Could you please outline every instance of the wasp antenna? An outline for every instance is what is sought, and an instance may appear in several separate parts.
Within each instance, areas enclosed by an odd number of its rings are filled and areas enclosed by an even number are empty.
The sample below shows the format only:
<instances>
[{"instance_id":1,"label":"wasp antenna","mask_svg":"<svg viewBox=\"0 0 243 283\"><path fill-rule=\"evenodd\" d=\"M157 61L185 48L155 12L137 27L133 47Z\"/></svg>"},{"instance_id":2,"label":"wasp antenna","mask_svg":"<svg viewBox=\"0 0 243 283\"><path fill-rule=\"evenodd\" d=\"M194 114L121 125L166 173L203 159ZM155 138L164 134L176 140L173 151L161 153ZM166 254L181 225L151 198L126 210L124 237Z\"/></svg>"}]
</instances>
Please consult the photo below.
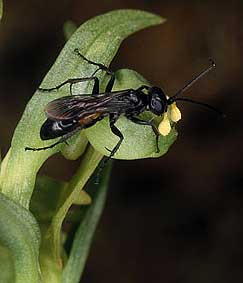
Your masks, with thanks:
<instances>
[{"instance_id":1,"label":"wasp antenna","mask_svg":"<svg viewBox=\"0 0 243 283\"><path fill-rule=\"evenodd\" d=\"M204 107L215 112L222 117L225 118L225 114L218 109L206 103L196 101L191 99L185 98L177 98L173 101L182 101L191 103L203 106Z\"/></svg>"},{"instance_id":2,"label":"wasp antenna","mask_svg":"<svg viewBox=\"0 0 243 283\"><path fill-rule=\"evenodd\" d=\"M211 63L212 67L216 67L216 64L213 59L210 58L209 60Z\"/></svg>"},{"instance_id":3,"label":"wasp antenna","mask_svg":"<svg viewBox=\"0 0 243 283\"><path fill-rule=\"evenodd\" d=\"M211 62L211 65L196 76L190 81L182 88L178 91L177 91L175 95L174 95L168 99L168 104L172 104L176 99L177 97L188 89L196 82L203 77L216 66L215 62L211 59L208 60Z\"/></svg>"}]
</instances>

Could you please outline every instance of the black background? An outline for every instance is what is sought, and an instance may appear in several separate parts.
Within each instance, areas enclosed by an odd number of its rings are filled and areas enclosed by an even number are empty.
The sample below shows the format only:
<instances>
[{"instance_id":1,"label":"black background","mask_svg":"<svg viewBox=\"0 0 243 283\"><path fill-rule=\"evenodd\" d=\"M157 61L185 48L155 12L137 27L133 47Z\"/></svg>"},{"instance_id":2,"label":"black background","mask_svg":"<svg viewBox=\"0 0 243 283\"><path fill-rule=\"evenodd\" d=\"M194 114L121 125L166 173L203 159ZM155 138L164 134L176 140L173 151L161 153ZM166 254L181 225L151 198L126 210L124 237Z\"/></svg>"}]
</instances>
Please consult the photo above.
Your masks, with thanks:
<instances>
[{"instance_id":1,"label":"black background","mask_svg":"<svg viewBox=\"0 0 243 283\"><path fill-rule=\"evenodd\" d=\"M0 93L1 97L0 112L1 121L0 126L1 146L2 156L6 153L9 147L14 129L24 110L25 105L54 61L64 44L63 23L67 20L72 20L78 25L92 17L114 9L123 8L143 9L168 18L165 24L147 29L128 38L122 45L112 64L112 69L131 68L139 72L153 84L163 87L167 94L171 95L193 76L207 66L209 58L213 58L217 65L216 69L189 90L187 96L216 106L226 114L226 119L221 119L215 114L194 105L181 105L182 120L178 125L179 136L176 142L165 156L158 159L127 161L115 161L108 198L105 210L97 231L82 282L127 282L184 282L222 282L232 282L243 279L242 262L243 258L242 227L243 212L242 201L242 142L243 62L242 58L243 42L243 1L145 1L140 0L86 1L26 1L10 1L5 1L3 21L0 25ZM53 177L68 180L72 175L80 161L66 161L58 155L48 160L41 170L41 174L47 174Z\"/></svg>"}]
</instances>

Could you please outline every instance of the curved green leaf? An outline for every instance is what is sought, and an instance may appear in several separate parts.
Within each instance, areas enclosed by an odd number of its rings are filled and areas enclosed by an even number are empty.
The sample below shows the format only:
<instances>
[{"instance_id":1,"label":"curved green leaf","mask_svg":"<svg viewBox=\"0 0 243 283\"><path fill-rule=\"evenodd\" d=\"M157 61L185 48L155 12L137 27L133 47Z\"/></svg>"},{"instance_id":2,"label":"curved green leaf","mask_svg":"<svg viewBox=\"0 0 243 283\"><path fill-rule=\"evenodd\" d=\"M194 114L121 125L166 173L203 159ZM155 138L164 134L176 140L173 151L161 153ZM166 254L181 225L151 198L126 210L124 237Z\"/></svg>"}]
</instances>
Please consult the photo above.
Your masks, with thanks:
<instances>
[{"instance_id":1,"label":"curved green leaf","mask_svg":"<svg viewBox=\"0 0 243 283\"><path fill-rule=\"evenodd\" d=\"M15 283L33 282L34 283L40 282L39 253L40 238L40 234L37 223L31 214L25 209L21 207L1 193L0 194L0 241L1 245L7 248L11 253L14 266L14 270L11 270L15 277Z\"/></svg>"},{"instance_id":2,"label":"curved green leaf","mask_svg":"<svg viewBox=\"0 0 243 283\"><path fill-rule=\"evenodd\" d=\"M177 133L175 129L172 130L168 136L159 136L159 146L160 152L157 152L155 134L150 126L144 126L136 124L130 121L126 117L122 117L116 122L116 126L120 129L124 136L124 139L118 151L113 158L122 159L135 159L157 157L161 156L166 153L177 137ZM117 143L119 139L110 130L108 118L106 118L93 126L85 130L86 135L89 141L95 149L104 155L108 156L110 153L105 147L112 149ZM138 73L132 70L123 69L116 72L116 81L114 86L114 90L124 89L128 86L135 89L144 84L149 85L149 83ZM145 120L149 120L154 119L155 124L162 118L157 117L150 112L145 112L139 116Z\"/></svg>"},{"instance_id":3,"label":"curved green leaf","mask_svg":"<svg viewBox=\"0 0 243 283\"><path fill-rule=\"evenodd\" d=\"M110 166L107 166L104 170L102 176L102 181L97 191L97 186L94 185L96 175L91 179L88 185L87 190L91 195L93 200L91 205L87 207L81 207L82 216L80 224L75 236L69 257L66 265L63 271L62 280L63 283L76 283L80 282L80 278L84 269L85 265L89 252L92 239L102 212L103 210L107 192L110 170Z\"/></svg>"},{"instance_id":4,"label":"curved green leaf","mask_svg":"<svg viewBox=\"0 0 243 283\"><path fill-rule=\"evenodd\" d=\"M85 62L74 52L74 48L79 48L80 52L87 57L95 61L109 65L124 38L133 33L139 30L149 26L161 23L164 20L157 16L146 12L134 10L118 10L94 18L81 25L66 44L53 66L46 76L41 85L42 88L49 88L57 85L70 78L91 76L96 68L96 67ZM36 174L43 163L50 156L64 148L66 144L62 144L51 149L37 152L25 151L24 147L42 147L53 143L53 140L46 142L40 140L39 134L40 128L45 119L44 109L48 102L56 98L69 94L69 88L68 86L52 92L46 93L37 91L28 104L22 117L15 131L8 156L3 162L0 178L0 184L3 193L28 208L35 181ZM74 87L74 93L90 93L92 85L88 83L79 84ZM101 78L104 76L103 72L99 72L98 77ZM68 156L67 152L64 156Z\"/></svg>"}]
</instances>

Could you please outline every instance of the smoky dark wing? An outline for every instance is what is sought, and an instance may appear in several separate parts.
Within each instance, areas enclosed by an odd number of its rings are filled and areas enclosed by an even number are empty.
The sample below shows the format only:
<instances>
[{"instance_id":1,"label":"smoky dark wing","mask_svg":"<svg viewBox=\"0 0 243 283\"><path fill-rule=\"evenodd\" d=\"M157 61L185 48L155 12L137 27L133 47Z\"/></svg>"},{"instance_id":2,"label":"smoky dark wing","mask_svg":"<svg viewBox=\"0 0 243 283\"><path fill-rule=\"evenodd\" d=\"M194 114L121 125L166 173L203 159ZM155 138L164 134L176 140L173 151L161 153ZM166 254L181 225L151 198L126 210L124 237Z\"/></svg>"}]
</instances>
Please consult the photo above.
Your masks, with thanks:
<instances>
[{"instance_id":1,"label":"smoky dark wing","mask_svg":"<svg viewBox=\"0 0 243 283\"><path fill-rule=\"evenodd\" d=\"M79 95L74 95L76 96L68 96L64 97L54 100L47 104L45 111L48 118L55 120L67 120L72 119L76 117L82 116L82 114L92 109L94 109L101 103L103 104L106 100L107 98L103 96L99 96L95 97L93 96Z\"/></svg>"},{"instance_id":2,"label":"smoky dark wing","mask_svg":"<svg viewBox=\"0 0 243 283\"><path fill-rule=\"evenodd\" d=\"M48 118L55 120L67 120L77 118L81 118L88 114L99 112L105 112L116 111L117 108L124 107L124 104L123 97L127 93L124 91L114 93L106 94L101 94L96 96L84 95L80 95L68 96L64 97L54 100L47 104L45 111Z\"/></svg>"}]
</instances>

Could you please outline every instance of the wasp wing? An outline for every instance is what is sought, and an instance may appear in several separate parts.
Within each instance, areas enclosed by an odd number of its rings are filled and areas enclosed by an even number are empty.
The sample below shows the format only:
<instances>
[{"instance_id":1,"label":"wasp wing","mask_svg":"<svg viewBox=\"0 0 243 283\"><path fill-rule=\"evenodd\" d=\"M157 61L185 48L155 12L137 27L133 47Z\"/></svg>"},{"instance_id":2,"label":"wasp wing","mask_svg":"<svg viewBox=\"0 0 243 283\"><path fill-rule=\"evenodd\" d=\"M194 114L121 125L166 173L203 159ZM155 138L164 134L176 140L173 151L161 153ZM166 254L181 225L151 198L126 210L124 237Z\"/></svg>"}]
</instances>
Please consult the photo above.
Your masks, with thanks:
<instances>
[{"instance_id":1,"label":"wasp wing","mask_svg":"<svg viewBox=\"0 0 243 283\"><path fill-rule=\"evenodd\" d=\"M82 115L95 109L98 105L102 104L101 105L105 103L108 98L103 96L96 96L76 95L74 96L68 96L64 97L54 100L47 104L45 111L48 118L55 120L68 120L73 119L78 117L82 117Z\"/></svg>"},{"instance_id":2,"label":"wasp wing","mask_svg":"<svg viewBox=\"0 0 243 283\"><path fill-rule=\"evenodd\" d=\"M119 111L120 108L125 108L129 106L129 102L123 99L127 94L127 90L119 91L111 93L106 93L94 96L86 95L81 95L67 96L60 98L54 100L47 104L45 110L47 117L53 120L68 120L78 118L82 118L93 113L99 112L100 113L109 113L115 111Z\"/></svg>"}]
</instances>

